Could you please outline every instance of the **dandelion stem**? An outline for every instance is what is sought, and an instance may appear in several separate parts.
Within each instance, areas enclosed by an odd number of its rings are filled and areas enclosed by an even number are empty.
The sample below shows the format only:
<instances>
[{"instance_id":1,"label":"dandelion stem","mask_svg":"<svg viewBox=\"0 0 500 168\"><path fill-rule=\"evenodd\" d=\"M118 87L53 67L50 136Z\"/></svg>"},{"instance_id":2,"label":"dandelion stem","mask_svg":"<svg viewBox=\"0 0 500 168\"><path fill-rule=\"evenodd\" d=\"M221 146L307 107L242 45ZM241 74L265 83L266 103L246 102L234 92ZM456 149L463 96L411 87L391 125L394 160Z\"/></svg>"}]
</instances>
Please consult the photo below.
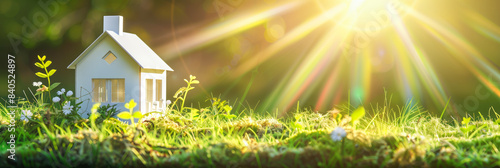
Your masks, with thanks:
<instances>
[{"instance_id":1,"label":"dandelion stem","mask_svg":"<svg viewBox=\"0 0 500 168\"><path fill-rule=\"evenodd\" d=\"M344 154L344 145L345 141L343 138L341 141L341 154L342 158Z\"/></svg>"}]
</instances>

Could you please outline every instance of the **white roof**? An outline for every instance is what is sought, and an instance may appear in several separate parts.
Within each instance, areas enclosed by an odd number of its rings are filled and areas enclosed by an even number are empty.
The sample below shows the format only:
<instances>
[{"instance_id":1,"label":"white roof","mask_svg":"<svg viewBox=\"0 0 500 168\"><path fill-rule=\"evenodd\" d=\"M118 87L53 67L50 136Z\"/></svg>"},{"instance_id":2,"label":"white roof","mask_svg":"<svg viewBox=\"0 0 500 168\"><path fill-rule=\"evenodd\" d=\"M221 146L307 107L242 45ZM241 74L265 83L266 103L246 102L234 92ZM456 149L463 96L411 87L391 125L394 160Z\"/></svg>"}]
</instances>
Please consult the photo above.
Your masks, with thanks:
<instances>
[{"instance_id":1,"label":"white roof","mask_svg":"<svg viewBox=\"0 0 500 168\"><path fill-rule=\"evenodd\" d=\"M96 45L97 45L100 40L104 39L108 35L112 37L138 64L140 66L144 69L158 69L162 70L173 71L158 55L135 34L123 32L123 34L119 35L112 31L105 31L82 53L66 68L71 69L75 69L78 62Z\"/></svg>"}]
</instances>

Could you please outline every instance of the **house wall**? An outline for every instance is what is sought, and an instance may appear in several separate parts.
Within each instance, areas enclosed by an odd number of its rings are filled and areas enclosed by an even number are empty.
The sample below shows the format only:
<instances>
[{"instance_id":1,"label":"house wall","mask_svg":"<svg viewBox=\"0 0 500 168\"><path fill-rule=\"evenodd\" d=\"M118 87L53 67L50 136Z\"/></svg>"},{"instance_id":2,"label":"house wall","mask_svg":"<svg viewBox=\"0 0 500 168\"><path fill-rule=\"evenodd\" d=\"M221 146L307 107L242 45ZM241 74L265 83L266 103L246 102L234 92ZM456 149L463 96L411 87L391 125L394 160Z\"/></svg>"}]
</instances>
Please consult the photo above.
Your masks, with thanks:
<instances>
[{"instance_id":1,"label":"house wall","mask_svg":"<svg viewBox=\"0 0 500 168\"><path fill-rule=\"evenodd\" d=\"M165 70L157 70L145 69L141 69L141 76L140 74L141 80L141 102L140 107L141 105L141 111L144 113L150 111L146 111L147 107L146 100L146 79L152 79L155 81L158 79L162 79L162 93L163 91L162 100L166 100L167 87L166 82L167 84L166 75L167 75ZM157 97L156 96L156 92L154 90L153 92L153 98ZM157 82L153 82L153 88L156 88L156 83Z\"/></svg>"},{"instance_id":2,"label":"house wall","mask_svg":"<svg viewBox=\"0 0 500 168\"><path fill-rule=\"evenodd\" d=\"M88 53L76 66L75 73L76 96L79 97L79 101L83 101L79 112L83 117L87 117L94 102L92 102L92 78L112 79L121 78L125 79L125 102L119 103L102 103L102 105L111 104L117 104L117 108L121 111L125 111L124 104L133 98L140 105L140 66L115 42L109 35L103 39L93 48ZM109 65L103 58L110 50L118 58ZM139 110L139 106L137 106L134 111ZM111 99L110 94L107 99Z\"/></svg>"}]
</instances>

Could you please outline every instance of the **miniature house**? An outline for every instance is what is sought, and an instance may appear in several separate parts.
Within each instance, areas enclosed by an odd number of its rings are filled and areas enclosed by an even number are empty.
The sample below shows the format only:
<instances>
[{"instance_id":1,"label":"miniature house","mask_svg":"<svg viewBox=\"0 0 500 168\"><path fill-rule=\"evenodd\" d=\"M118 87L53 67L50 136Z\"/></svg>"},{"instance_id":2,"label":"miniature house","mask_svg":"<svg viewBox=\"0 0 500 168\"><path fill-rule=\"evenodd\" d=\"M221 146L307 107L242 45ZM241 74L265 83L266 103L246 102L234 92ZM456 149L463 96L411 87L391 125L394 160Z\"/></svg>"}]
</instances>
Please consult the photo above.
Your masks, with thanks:
<instances>
[{"instance_id":1,"label":"miniature house","mask_svg":"<svg viewBox=\"0 0 500 168\"><path fill-rule=\"evenodd\" d=\"M167 71L173 71L158 55L135 34L123 32L123 20L122 16L104 16L103 33L68 66L68 69L75 69L75 83L76 87L75 92L81 103L80 114L89 112L94 103L109 104L117 104L118 110L124 110L124 104L133 98L138 105L133 111L139 110L143 113L153 111L162 111L165 109L167 81Z\"/></svg>"}]
</instances>

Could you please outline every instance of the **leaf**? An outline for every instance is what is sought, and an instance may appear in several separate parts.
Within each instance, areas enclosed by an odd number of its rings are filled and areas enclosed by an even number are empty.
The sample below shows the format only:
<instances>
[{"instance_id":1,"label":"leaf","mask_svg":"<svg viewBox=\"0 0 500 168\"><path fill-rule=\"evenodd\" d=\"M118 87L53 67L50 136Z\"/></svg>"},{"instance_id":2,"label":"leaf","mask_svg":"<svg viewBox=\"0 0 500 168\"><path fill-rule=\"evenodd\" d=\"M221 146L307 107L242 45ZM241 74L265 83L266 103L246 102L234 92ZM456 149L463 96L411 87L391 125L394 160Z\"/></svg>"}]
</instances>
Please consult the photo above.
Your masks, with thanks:
<instances>
[{"instance_id":1,"label":"leaf","mask_svg":"<svg viewBox=\"0 0 500 168\"><path fill-rule=\"evenodd\" d=\"M201 83L197 80L194 80L190 83L194 84L198 84Z\"/></svg>"},{"instance_id":2,"label":"leaf","mask_svg":"<svg viewBox=\"0 0 500 168\"><path fill-rule=\"evenodd\" d=\"M352 120L350 120L354 123L355 122L361 118L365 115L365 111L364 107L360 107L354 111L351 116Z\"/></svg>"},{"instance_id":3,"label":"leaf","mask_svg":"<svg viewBox=\"0 0 500 168\"><path fill-rule=\"evenodd\" d=\"M477 127L475 125L471 125L467 127L464 127L460 128L461 131L466 134L467 133L471 131Z\"/></svg>"},{"instance_id":4,"label":"leaf","mask_svg":"<svg viewBox=\"0 0 500 168\"><path fill-rule=\"evenodd\" d=\"M40 68L44 69L44 67L41 63L37 62L36 61L35 66L36 66Z\"/></svg>"},{"instance_id":5,"label":"leaf","mask_svg":"<svg viewBox=\"0 0 500 168\"><path fill-rule=\"evenodd\" d=\"M183 80L187 83L188 83L190 82L186 79Z\"/></svg>"},{"instance_id":6,"label":"leaf","mask_svg":"<svg viewBox=\"0 0 500 168\"><path fill-rule=\"evenodd\" d=\"M41 59L41 61L44 61L46 58L45 54Z\"/></svg>"},{"instance_id":7,"label":"leaf","mask_svg":"<svg viewBox=\"0 0 500 168\"><path fill-rule=\"evenodd\" d=\"M304 129L304 127L301 122L294 122L292 125L292 127L297 129L300 130Z\"/></svg>"},{"instance_id":8,"label":"leaf","mask_svg":"<svg viewBox=\"0 0 500 168\"><path fill-rule=\"evenodd\" d=\"M498 125L500 125L500 119L499 119L494 122Z\"/></svg>"},{"instance_id":9,"label":"leaf","mask_svg":"<svg viewBox=\"0 0 500 168\"><path fill-rule=\"evenodd\" d=\"M224 109L228 114L231 112L232 108L231 106L227 105L226 106L225 104Z\"/></svg>"},{"instance_id":10,"label":"leaf","mask_svg":"<svg viewBox=\"0 0 500 168\"><path fill-rule=\"evenodd\" d=\"M224 115L225 118L230 119L234 118L237 116L232 114L231 114L229 115Z\"/></svg>"},{"instance_id":11,"label":"leaf","mask_svg":"<svg viewBox=\"0 0 500 168\"><path fill-rule=\"evenodd\" d=\"M124 120L129 119L132 117L129 112L127 112L125 111L120 113L116 116L122 119L126 119Z\"/></svg>"},{"instance_id":12,"label":"leaf","mask_svg":"<svg viewBox=\"0 0 500 168\"><path fill-rule=\"evenodd\" d=\"M95 103L91 109L92 114L93 113L97 113L97 109L100 107L101 103Z\"/></svg>"},{"instance_id":13,"label":"leaf","mask_svg":"<svg viewBox=\"0 0 500 168\"><path fill-rule=\"evenodd\" d=\"M46 68L50 66L52 62L53 61L48 60L50 61L48 61L44 64L44 68L45 66Z\"/></svg>"},{"instance_id":14,"label":"leaf","mask_svg":"<svg viewBox=\"0 0 500 168\"><path fill-rule=\"evenodd\" d=\"M125 104L125 108L129 109L130 110L134 109L136 107L137 103L135 103L134 99L132 99L129 101L130 102Z\"/></svg>"},{"instance_id":15,"label":"leaf","mask_svg":"<svg viewBox=\"0 0 500 168\"><path fill-rule=\"evenodd\" d=\"M38 72L34 75L36 75L41 78L47 78L47 75L43 73L39 72Z\"/></svg>"},{"instance_id":16,"label":"leaf","mask_svg":"<svg viewBox=\"0 0 500 168\"><path fill-rule=\"evenodd\" d=\"M92 114L91 114L89 118L92 120L96 120L100 115L99 113L94 113Z\"/></svg>"},{"instance_id":17,"label":"leaf","mask_svg":"<svg viewBox=\"0 0 500 168\"><path fill-rule=\"evenodd\" d=\"M176 98L187 88L185 87L181 87L174 95L173 97Z\"/></svg>"},{"instance_id":18,"label":"leaf","mask_svg":"<svg viewBox=\"0 0 500 168\"><path fill-rule=\"evenodd\" d=\"M467 124L470 122L471 118L469 117L467 118L463 117L463 119L462 124L466 125Z\"/></svg>"},{"instance_id":19,"label":"leaf","mask_svg":"<svg viewBox=\"0 0 500 168\"><path fill-rule=\"evenodd\" d=\"M53 75L56 71L56 69L53 69L49 71L48 75L49 77Z\"/></svg>"},{"instance_id":20,"label":"leaf","mask_svg":"<svg viewBox=\"0 0 500 168\"><path fill-rule=\"evenodd\" d=\"M301 117L302 119L303 114L296 114L294 117L297 122Z\"/></svg>"},{"instance_id":21,"label":"leaf","mask_svg":"<svg viewBox=\"0 0 500 168\"><path fill-rule=\"evenodd\" d=\"M139 111L137 111L133 113L133 117L136 118L140 119L143 118L143 114Z\"/></svg>"},{"instance_id":22,"label":"leaf","mask_svg":"<svg viewBox=\"0 0 500 168\"><path fill-rule=\"evenodd\" d=\"M59 81L58 83L55 83L51 84L50 89L49 87L49 91L54 89L58 86L60 85Z\"/></svg>"}]
</instances>

